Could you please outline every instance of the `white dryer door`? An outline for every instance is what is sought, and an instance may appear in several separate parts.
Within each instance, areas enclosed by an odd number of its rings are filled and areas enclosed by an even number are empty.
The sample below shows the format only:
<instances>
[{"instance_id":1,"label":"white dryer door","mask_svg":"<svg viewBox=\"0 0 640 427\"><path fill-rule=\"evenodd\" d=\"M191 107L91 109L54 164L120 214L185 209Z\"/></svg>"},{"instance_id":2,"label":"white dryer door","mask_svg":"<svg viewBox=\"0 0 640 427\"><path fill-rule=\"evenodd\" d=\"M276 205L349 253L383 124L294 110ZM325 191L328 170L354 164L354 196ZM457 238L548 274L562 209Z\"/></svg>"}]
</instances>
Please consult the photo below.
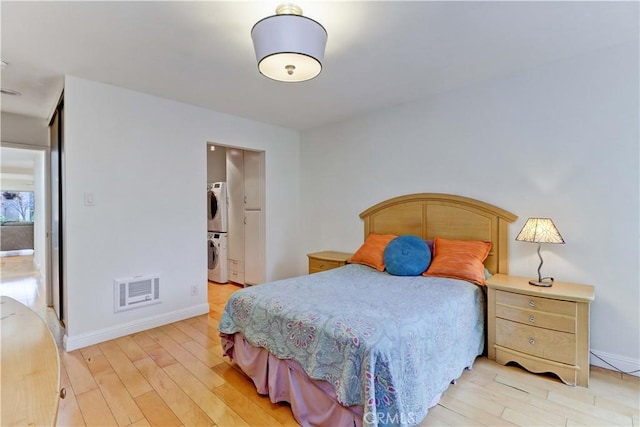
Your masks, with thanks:
<instances>
[{"instance_id":1,"label":"white dryer door","mask_svg":"<svg viewBox=\"0 0 640 427\"><path fill-rule=\"evenodd\" d=\"M209 270L213 270L218 266L219 260L218 250L213 240L208 240L208 268Z\"/></svg>"},{"instance_id":2,"label":"white dryer door","mask_svg":"<svg viewBox=\"0 0 640 427\"><path fill-rule=\"evenodd\" d=\"M218 212L218 200L216 195L214 191L209 191L207 192L208 200L208 220L213 220L216 216Z\"/></svg>"}]
</instances>

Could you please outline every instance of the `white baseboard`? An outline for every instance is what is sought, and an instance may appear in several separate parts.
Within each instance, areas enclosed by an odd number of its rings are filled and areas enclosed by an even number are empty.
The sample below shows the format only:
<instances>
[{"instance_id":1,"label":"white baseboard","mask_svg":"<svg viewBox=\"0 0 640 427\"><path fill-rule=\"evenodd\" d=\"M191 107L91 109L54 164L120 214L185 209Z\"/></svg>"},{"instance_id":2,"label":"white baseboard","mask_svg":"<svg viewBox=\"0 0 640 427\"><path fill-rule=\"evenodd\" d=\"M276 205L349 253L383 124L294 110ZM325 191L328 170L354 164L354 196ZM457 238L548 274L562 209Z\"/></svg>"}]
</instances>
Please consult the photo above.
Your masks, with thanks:
<instances>
[{"instance_id":1,"label":"white baseboard","mask_svg":"<svg viewBox=\"0 0 640 427\"><path fill-rule=\"evenodd\" d=\"M66 352L114 339L131 334L186 319L192 317L198 316L209 312L209 305L206 303L180 310L179 310L126 323L107 328L73 336L64 335L63 340L63 346Z\"/></svg>"},{"instance_id":2,"label":"white baseboard","mask_svg":"<svg viewBox=\"0 0 640 427\"><path fill-rule=\"evenodd\" d=\"M592 353L598 356L615 367L609 365L592 354L590 356L590 365L596 366L615 371L616 369L629 373L632 375L640 377L640 372L633 372L640 370L640 360L604 352L597 350L591 349Z\"/></svg>"}]
</instances>

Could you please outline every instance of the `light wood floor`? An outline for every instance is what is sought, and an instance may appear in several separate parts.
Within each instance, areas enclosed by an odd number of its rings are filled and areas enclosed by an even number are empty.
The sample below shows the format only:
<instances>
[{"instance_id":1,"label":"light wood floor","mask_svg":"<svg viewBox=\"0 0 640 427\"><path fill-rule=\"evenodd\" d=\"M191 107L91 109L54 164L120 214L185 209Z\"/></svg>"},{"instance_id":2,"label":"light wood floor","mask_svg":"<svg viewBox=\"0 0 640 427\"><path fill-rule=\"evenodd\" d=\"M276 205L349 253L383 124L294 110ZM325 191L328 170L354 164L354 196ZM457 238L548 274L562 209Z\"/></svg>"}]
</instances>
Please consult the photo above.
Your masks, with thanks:
<instances>
[{"instance_id":1,"label":"light wood floor","mask_svg":"<svg viewBox=\"0 0 640 427\"><path fill-rule=\"evenodd\" d=\"M64 334L64 329L58 320L52 308L47 307L46 288L39 271L35 268L33 260L33 255L11 256L4 256L0 257L0 295L11 297L32 309L42 317L48 325L53 334L55 341L59 348L62 344L62 338Z\"/></svg>"},{"instance_id":2,"label":"light wood floor","mask_svg":"<svg viewBox=\"0 0 640 427\"><path fill-rule=\"evenodd\" d=\"M239 288L232 285L218 285L209 283L211 313L67 353L60 350L62 386L67 389L67 397L60 401L58 426L107 426L124 425L193 426L215 425L286 426L297 425L287 404L272 404L268 398L257 394L253 385L227 358L223 358L217 331L217 324L228 296ZM592 366L589 389L567 386L552 377L531 374L517 367L501 366L480 356L470 371L466 371L459 380L446 391L438 405L431 409L421 426L450 425L457 426L488 425L575 426L579 425L600 426L617 425L640 426L640 380Z\"/></svg>"}]
</instances>

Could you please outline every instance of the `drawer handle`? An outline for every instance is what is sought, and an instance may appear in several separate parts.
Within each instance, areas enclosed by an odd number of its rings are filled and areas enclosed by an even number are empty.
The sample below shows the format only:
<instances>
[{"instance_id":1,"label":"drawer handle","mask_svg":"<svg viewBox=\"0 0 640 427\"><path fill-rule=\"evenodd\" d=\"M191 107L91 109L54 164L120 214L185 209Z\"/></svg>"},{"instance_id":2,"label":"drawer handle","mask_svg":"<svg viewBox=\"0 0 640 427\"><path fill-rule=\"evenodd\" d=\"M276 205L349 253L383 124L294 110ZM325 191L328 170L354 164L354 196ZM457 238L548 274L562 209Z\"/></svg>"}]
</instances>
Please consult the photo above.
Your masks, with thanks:
<instances>
[{"instance_id":1,"label":"drawer handle","mask_svg":"<svg viewBox=\"0 0 640 427\"><path fill-rule=\"evenodd\" d=\"M324 267L324 263L320 263L319 267L320 265L320 268L322 268Z\"/></svg>"},{"instance_id":2,"label":"drawer handle","mask_svg":"<svg viewBox=\"0 0 640 427\"><path fill-rule=\"evenodd\" d=\"M60 397L61 399L65 399L66 395L67 391L66 393L66 388L62 388L60 391Z\"/></svg>"},{"instance_id":3,"label":"drawer handle","mask_svg":"<svg viewBox=\"0 0 640 427\"><path fill-rule=\"evenodd\" d=\"M530 344L533 345L535 344L535 339L531 338L529 341Z\"/></svg>"},{"instance_id":4,"label":"drawer handle","mask_svg":"<svg viewBox=\"0 0 640 427\"><path fill-rule=\"evenodd\" d=\"M532 317L529 317L529 321L532 323L535 323L535 319L534 316L530 316Z\"/></svg>"},{"instance_id":5,"label":"drawer handle","mask_svg":"<svg viewBox=\"0 0 640 427\"><path fill-rule=\"evenodd\" d=\"M535 302L533 301L529 301L529 306L534 307L535 307Z\"/></svg>"}]
</instances>

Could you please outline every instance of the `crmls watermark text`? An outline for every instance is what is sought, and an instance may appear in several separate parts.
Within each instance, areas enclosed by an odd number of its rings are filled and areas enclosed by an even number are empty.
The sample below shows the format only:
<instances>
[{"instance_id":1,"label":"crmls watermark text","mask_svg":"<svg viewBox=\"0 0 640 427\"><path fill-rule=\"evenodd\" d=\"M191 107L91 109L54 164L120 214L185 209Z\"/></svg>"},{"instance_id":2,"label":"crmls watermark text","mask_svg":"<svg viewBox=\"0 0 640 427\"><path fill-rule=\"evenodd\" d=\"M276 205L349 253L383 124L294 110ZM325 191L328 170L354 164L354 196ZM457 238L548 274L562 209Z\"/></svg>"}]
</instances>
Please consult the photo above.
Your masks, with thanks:
<instances>
[{"instance_id":1,"label":"crmls watermark text","mask_svg":"<svg viewBox=\"0 0 640 427\"><path fill-rule=\"evenodd\" d=\"M377 412L379 413L366 412L364 415L363 420L366 424L371 424L375 425L377 424L390 425L411 424L409 425L417 424L419 421L414 413L410 412L405 414L396 412L395 413Z\"/></svg>"}]
</instances>

